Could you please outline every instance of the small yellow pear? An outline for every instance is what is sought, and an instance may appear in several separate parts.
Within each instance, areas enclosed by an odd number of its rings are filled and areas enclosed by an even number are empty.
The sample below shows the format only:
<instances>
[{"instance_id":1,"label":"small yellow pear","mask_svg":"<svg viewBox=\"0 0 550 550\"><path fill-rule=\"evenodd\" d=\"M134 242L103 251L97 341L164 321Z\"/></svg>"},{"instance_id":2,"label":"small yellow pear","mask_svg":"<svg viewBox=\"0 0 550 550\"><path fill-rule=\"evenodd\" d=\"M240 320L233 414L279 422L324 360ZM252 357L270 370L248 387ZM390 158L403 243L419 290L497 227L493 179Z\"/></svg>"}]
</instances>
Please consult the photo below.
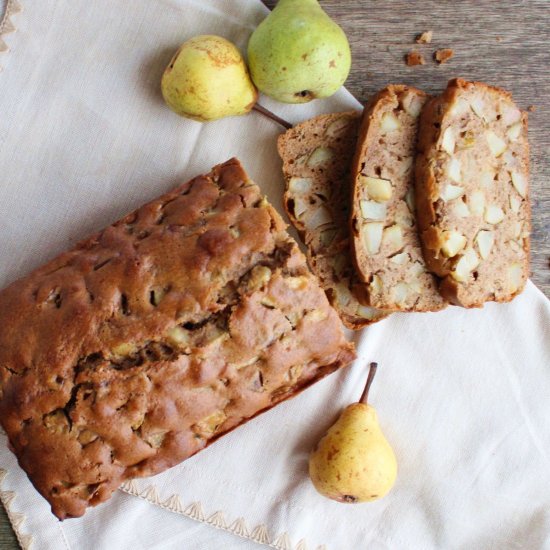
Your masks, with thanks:
<instances>
[{"instance_id":1,"label":"small yellow pear","mask_svg":"<svg viewBox=\"0 0 550 550\"><path fill-rule=\"evenodd\" d=\"M161 85L163 97L170 108L180 115L202 122L216 120L224 117L245 114L251 110L257 101L258 93L250 78L248 71L240 52L236 46L224 38L212 35L201 35L190 39L181 46L170 62L163 75Z\"/></svg>"},{"instance_id":2,"label":"small yellow pear","mask_svg":"<svg viewBox=\"0 0 550 550\"><path fill-rule=\"evenodd\" d=\"M394 453L380 428L376 411L371 405L367 404L368 392L377 367L376 363L371 363L367 383L360 401L346 407L337 421L328 431L311 454L309 462L309 471L312 482L319 493L331 499L341 502L355 503L373 501L386 495L394 485L397 474L397 461Z\"/></svg>"}]
</instances>

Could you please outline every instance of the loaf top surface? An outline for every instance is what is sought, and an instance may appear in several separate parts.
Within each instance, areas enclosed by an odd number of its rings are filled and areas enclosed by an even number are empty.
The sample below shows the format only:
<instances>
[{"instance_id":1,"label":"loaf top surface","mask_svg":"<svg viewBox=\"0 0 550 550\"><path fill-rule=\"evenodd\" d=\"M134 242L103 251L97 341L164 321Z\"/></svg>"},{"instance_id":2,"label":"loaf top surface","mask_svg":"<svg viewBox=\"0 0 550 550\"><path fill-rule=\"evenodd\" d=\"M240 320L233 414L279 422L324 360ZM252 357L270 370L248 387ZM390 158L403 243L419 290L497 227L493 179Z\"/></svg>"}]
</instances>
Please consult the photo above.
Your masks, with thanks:
<instances>
[{"instance_id":1,"label":"loaf top surface","mask_svg":"<svg viewBox=\"0 0 550 550\"><path fill-rule=\"evenodd\" d=\"M292 396L317 379L347 363L354 357L353 346L345 341L339 319L306 266L304 257L286 233L284 223L234 158L144 206L0 292L0 419L20 464L59 518L82 516L86 507L106 500L124 479L158 473L199 451L216 438L279 401Z\"/></svg>"},{"instance_id":2,"label":"loaf top surface","mask_svg":"<svg viewBox=\"0 0 550 550\"><path fill-rule=\"evenodd\" d=\"M370 305L380 309L403 311L438 311L447 306L438 291L436 278L426 269L417 228L415 210L414 168L418 129L418 118L427 98L425 93L417 89L402 85L390 85L374 96L365 109L363 116L352 169L352 250L358 272L367 285Z\"/></svg>"},{"instance_id":3,"label":"loaf top surface","mask_svg":"<svg viewBox=\"0 0 550 550\"><path fill-rule=\"evenodd\" d=\"M425 257L431 269L443 279L440 290L451 302L467 307L479 307L486 301L509 301L522 290L528 277L529 261L530 208L528 199L529 153L527 130L527 114L518 109L508 92L482 83L456 79L451 81L443 94L429 103L422 113L417 168L417 210Z\"/></svg>"},{"instance_id":4,"label":"loaf top surface","mask_svg":"<svg viewBox=\"0 0 550 550\"><path fill-rule=\"evenodd\" d=\"M283 162L283 169L286 185L284 197L284 205L291 221L298 231L306 247L308 260L313 272L317 275L331 302L348 328L356 330L385 317L388 313L369 307L365 284L357 277L351 256L349 228L350 196L349 182L352 156L355 149L360 120L358 112L350 111L317 116L298 124L280 136L278 142L278 150Z\"/></svg>"}]
</instances>

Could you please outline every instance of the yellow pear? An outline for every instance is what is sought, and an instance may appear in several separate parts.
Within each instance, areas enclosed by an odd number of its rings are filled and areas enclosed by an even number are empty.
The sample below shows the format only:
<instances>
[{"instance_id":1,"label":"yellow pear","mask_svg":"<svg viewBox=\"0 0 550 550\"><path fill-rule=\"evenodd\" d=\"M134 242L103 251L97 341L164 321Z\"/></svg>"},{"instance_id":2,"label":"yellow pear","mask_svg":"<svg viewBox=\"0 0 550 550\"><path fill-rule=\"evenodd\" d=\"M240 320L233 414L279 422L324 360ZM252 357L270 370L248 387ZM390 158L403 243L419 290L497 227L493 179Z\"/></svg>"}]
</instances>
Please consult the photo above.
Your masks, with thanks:
<instances>
[{"instance_id":1,"label":"yellow pear","mask_svg":"<svg viewBox=\"0 0 550 550\"><path fill-rule=\"evenodd\" d=\"M376 411L371 405L367 404L368 392L376 371L377 363L371 363L366 386L360 401L346 407L337 421L328 431L311 454L309 462L309 471L311 479L318 492L327 497L340 502L356 503L372 501L381 498L387 494L394 484L397 476L397 463L395 455L380 428Z\"/></svg>"},{"instance_id":2,"label":"yellow pear","mask_svg":"<svg viewBox=\"0 0 550 550\"><path fill-rule=\"evenodd\" d=\"M249 76L248 71L240 52L236 46L224 38L212 35L201 35L190 39L181 46L170 62L163 75L161 85L163 97L170 108L180 115L199 121L210 121L229 116L247 114L257 101L258 93Z\"/></svg>"}]
</instances>

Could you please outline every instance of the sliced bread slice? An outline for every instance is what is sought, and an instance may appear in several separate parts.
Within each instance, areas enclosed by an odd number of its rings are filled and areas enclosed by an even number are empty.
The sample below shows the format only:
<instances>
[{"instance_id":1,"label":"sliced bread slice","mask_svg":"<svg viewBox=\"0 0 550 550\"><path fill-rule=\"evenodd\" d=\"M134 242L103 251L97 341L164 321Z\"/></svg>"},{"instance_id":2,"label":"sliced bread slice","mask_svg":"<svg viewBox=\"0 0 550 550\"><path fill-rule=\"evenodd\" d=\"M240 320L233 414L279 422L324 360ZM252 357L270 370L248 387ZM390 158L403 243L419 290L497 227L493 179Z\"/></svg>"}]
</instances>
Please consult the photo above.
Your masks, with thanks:
<instances>
[{"instance_id":1,"label":"sliced bread slice","mask_svg":"<svg viewBox=\"0 0 550 550\"><path fill-rule=\"evenodd\" d=\"M386 310L409 311L437 311L445 307L446 303L439 294L437 279L428 271L424 261L416 221L414 203L414 168L419 114L427 98L425 93L414 88L401 85L390 85L378 93L368 105L363 115L352 171L352 248L359 275L368 286L369 302L372 307Z\"/></svg>"},{"instance_id":2,"label":"sliced bread slice","mask_svg":"<svg viewBox=\"0 0 550 550\"><path fill-rule=\"evenodd\" d=\"M416 166L418 220L426 259L431 270L443 278L439 291L451 302L466 307L481 307L485 301L506 302L522 291L528 277L529 261L530 209L528 196L529 152L527 133L527 114L519 110L508 92L482 83L455 79L450 81L443 95L430 101L422 113L420 126L419 153Z\"/></svg>"},{"instance_id":3,"label":"sliced bread slice","mask_svg":"<svg viewBox=\"0 0 550 550\"><path fill-rule=\"evenodd\" d=\"M283 163L283 171L286 183L284 205L291 222L297 230L307 249L307 256L311 269L318 277L333 306L338 312L345 326L352 329L358 329L383 318L388 314L369 307L366 288L356 276L349 245L349 213L350 209L349 172L359 127L360 113L349 112L321 115L297 125L280 136L278 140L278 150Z\"/></svg>"}]
</instances>

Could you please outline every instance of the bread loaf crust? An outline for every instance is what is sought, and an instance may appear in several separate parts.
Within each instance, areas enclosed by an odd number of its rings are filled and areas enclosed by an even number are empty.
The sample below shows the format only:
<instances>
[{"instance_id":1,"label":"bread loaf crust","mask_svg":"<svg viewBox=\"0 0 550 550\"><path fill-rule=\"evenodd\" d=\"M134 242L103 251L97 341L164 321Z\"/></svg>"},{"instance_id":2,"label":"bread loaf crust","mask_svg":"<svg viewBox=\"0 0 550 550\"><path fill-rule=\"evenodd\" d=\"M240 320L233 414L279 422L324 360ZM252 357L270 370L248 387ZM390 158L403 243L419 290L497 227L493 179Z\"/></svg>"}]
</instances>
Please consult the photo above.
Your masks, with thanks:
<instances>
[{"instance_id":1,"label":"bread loaf crust","mask_svg":"<svg viewBox=\"0 0 550 550\"><path fill-rule=\"evenodd\" d=\"M104 502L125 479L155 474L175 465L250 418L297 393L320 378L354 359L353 346L345 340L339 319L306 266L305 259L285 230L285 225L235 158L145 205L0 292L0 418L19 463L59 519L83 515L87 506Z\"/></svg>"},{"instance_id":2,"label":"bread loaf crust","mask_svg":"<svg viewBox=\"0 0 550 550\"><path fill-rule=\"evenodd\" d=\"M442 278L440 292L452 303L466 307L481 307L485 301L507 302L523 290L529 274L529 234L531 229L529 197L529 151L527 135L527 114L517 109L509 92L483 83L455 79L450 81L444 93L428 103L422 112L416 169L418 219L425 257L429 267Z\"/></svg>"}]
</instances>

